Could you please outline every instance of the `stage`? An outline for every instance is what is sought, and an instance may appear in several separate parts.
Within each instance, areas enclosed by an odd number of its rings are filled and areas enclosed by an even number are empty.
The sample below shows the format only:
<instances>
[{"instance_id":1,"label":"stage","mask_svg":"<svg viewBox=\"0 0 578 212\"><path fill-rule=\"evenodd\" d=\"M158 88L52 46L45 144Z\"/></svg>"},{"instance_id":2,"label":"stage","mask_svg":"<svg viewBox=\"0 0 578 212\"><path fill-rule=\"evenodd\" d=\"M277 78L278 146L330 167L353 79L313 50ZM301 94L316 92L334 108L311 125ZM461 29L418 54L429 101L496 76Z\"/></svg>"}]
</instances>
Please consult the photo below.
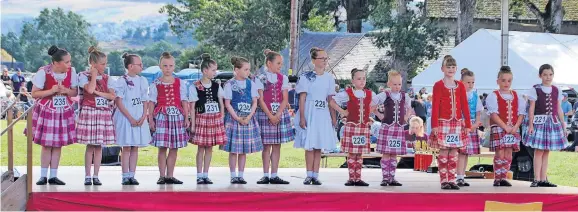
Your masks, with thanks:
<instances>
[{"instance_id":1,"label":"stage","mask_svg":"<svg viewBox=\"0 0 578 212\"><path fill-rule=\"evenodd\" d=\"M369 210L455 210L482 211L488 208L488 200L503 203L541 203L541 210L578 210L578 188L561 186L557 188L529 188L530 182L512 181L513 187L492 187L492 180L478 179L469 179L471 187L465 187L458 191L440 190L439 174L429 174L406 169L399 169L396 177L403 187L383 187L379 185L381 181L381 169L363 169L362 178L369 183L370 187L347 187L343 185L348 177L347 169L321 169L319 179L323 182L322 186L302 185L306 170L302 168L287 168L279 170L279 176L291 183L290 185L259 185L255 182L262 177L262 169L258 168L245 169L244 179L249 183L245 185L233 185L229 183L230 175L228 168L222 167L211 168L209 176L215 184L211 185L196 185L196 169L191 167L177 167L174 176L185 183L181 185L157 185L158 171L156 167L138 167L135 178L141 183L137 186L121 185L121 167L102 167L99 176L103 186L84 186L84 167L61 167L58 174L60 179L68 184L64 186L33 186L33 192L27 206L27 210L252 210ZM34 167L34 184L39 176L39 167ZM18 170L25 170L23 166Z\"/></svg>"}]
</instances>

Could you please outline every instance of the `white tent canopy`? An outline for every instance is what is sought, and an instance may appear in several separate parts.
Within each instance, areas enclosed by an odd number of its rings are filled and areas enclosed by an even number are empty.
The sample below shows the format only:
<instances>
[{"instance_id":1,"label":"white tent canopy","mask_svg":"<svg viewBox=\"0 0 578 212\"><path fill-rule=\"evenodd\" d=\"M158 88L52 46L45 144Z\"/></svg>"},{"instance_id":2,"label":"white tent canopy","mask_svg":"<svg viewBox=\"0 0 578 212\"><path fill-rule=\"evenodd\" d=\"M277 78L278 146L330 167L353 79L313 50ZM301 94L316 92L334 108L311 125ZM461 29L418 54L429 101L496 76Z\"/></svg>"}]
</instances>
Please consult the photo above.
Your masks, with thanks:
<instances>
[{"instance_id":1,"label":"white tent canopy","mask_svg":"<svg viewBox=\"0 0 578 212\"><path fill-rule=\"evenodd\" d=\"M547 63L553 66L555 71L553 84L560 86L578 87L578 36L572 35L510 31L509 42L508 64L514 73L513 90L528 90L532 85L540 83L538 72L540 66ZM458 72L455 77L458 81L461 76L458 71L463 68L467 68L475 73L476 79L476 89L483 92L488 92L497 88L496 79L501 64L500 60L501 54L501 30L480 29L449 52L457 60ZM434 83L442 78L441 64L443 59L443 55L412 80L412 88L419 89L425 86L430 92Z\"/></svg>"}]
</instances>

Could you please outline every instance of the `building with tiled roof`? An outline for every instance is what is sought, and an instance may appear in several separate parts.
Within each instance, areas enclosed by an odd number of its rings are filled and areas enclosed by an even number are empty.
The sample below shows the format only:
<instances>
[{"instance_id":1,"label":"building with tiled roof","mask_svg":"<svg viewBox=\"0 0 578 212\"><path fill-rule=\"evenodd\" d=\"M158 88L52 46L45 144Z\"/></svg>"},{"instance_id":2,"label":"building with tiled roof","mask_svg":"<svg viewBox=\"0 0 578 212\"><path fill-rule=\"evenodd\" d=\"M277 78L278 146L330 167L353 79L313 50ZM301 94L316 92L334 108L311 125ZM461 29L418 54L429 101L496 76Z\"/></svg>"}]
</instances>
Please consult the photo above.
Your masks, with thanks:
<instances>
[{"instance_id":1,"label":"building with tiled roof","mask_svg":"<svg viewBox=\"0 0 578 212\"><path fill-rule=\"evenodd\" d=\"M324 49L328 54L329 59L328 64L328 71L334 74L337 79L350 79L350 71L354 68L366 69L371 76L380 76L378 75L371 75L375 72L374 68L380 60L387 60L386 54L388 49L378 49L372 42L372 37L367 37L365 33L356 33L334 32L329 33L323 32L303 32L299 38L299 57L296 70L293 70L293 75L307 71L313 70L313 66L310 59L309 50L313 47L318 47ZM280 52L286 60L282 69L286 75L289 68L289 51L286 49ZM377 78L373 80L379 81Z\"/></svg>"},{"instance_id":2,"label":"building with tiled roof","mask_svg":"<svg viewBox=\"0 0 578 212\"><path fill-rule=\"evenodd\" d=\"M501 0L477 0L476 5L476 13L474 16L474 31L481 28L492 29L500 29L501 11ZM441 24L455 30L457 23L457 12L458 0L425 0L425 14L430 18L438 18ZM524 7L518 10L509 12L510 18L510 30L517 31L539 32L543 31L538 27L536 17L526 8ZM561 31L562 34L578 34L578 0L564 0L562 3L565 13L563 20L563 25ZM543 11L548 0L532 0L541 11Z\"/></svg>"}]
</instances>

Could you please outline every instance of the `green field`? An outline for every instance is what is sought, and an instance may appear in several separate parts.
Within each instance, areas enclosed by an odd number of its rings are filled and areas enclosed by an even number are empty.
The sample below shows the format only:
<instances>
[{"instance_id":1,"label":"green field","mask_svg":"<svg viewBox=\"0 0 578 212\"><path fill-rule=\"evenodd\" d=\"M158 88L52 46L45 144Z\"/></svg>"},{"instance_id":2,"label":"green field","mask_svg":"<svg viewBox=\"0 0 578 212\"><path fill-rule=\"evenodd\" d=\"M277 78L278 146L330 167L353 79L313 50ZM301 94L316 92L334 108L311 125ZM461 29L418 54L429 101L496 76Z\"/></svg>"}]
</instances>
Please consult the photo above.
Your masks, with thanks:
<instances>
[{"instance_id":1,"label":"green field","mask_svg":"<svg viewBox=\"0 0 578 212\"><path fill-rule=\"evenodd\" d=\"M549 173L548 171L550 181L560 185L573 186L578 187L578 153L562 152L552 152L550 158ZM305 168L304 154L303 150L293 148L292 143L282 145L280 168ZM61 161L60 165L67 166L84 166L84 155L85 145L75 144L63 148ZM26 137L22 134L25 124L22 120L16 126L14 130L14 148L15 156L14 161L16 166L21 166L26 164ZM178 155L177 166L194 166L197 147L190 145L180 150ZM140 149L138 166L157 166L157 148L153 147L149 147ZM224 167L228 166L228 153L218 150L216 147L213 154L212 166L217 167ZM257 168L262 166L260 153L256 153L248 156L246 168ZM6 167L7 161L7 138L5 134L1 140L1 164ZM337 168L344 163L344 158L328 158L328 168ZM40 161L40 145L33 145L34 157L34 165L39 167ZM481 163L488 164L492 164L492 158L483 158ZM469 165L475 165L478 161L477 157L469 160ZM0 121L0 128L6 127L6 121Z\"/></svg>"}]
</instances>

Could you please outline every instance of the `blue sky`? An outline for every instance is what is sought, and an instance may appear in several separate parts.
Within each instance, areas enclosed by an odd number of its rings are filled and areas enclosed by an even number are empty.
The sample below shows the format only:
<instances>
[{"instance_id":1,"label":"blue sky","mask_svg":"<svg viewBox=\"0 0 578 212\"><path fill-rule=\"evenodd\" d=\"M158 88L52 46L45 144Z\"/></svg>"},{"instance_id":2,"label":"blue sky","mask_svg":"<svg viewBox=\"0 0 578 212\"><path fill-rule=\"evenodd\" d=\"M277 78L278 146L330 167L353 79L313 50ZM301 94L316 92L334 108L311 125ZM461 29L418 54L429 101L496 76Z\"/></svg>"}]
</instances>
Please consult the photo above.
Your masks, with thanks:
<instances>
[{"instance_id":1,"label":"blue sky","mask_svg":"<svg viewBox=\"0 0 578 212\"><path fill-rule=\"evenodd\" d=\"M45 8L55 8L60 7L68 11L72 11L83 15L90 23L109 22L120 22L128 20L137 20L143 17L154 17L165 18L165 15L158 13L158 10L167 3L174 3L176 0L91 0L0 0L0 5L1 17L3 21L16 19L31 18L38 16L40 11Z\"/></svg>"}]
</instances>

